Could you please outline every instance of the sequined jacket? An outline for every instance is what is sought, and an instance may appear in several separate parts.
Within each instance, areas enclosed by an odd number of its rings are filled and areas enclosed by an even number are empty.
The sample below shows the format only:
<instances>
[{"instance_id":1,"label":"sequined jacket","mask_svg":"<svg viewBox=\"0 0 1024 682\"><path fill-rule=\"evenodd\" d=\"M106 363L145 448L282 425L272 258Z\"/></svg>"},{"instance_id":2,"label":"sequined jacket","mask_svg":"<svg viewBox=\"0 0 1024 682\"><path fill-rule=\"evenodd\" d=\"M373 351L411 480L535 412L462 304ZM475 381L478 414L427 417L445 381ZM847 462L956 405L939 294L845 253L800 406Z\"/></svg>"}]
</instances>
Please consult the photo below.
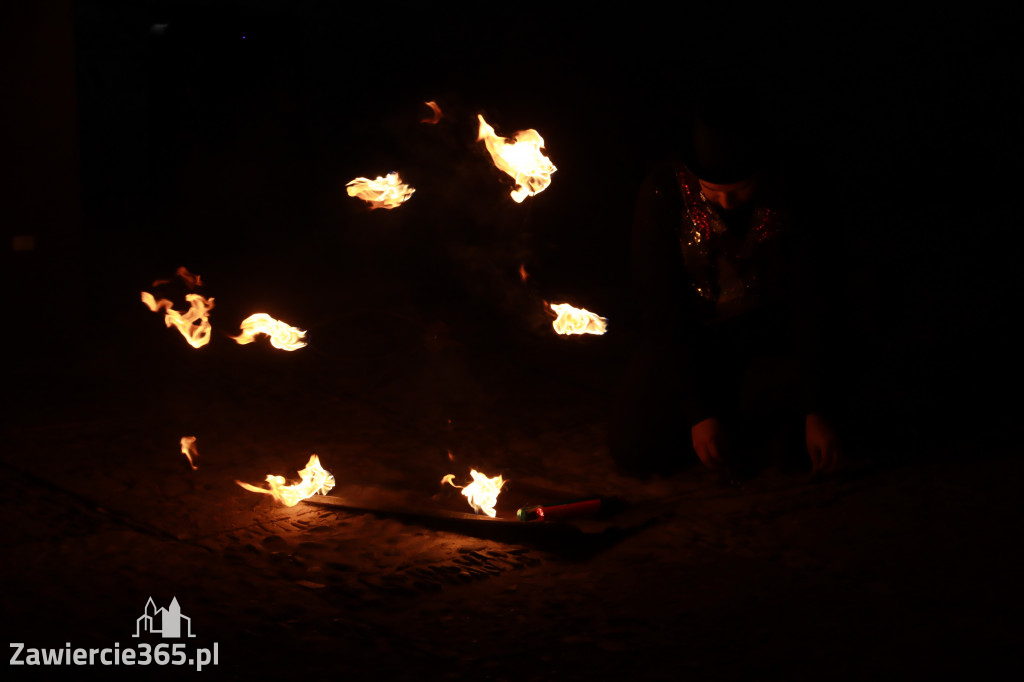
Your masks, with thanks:
<instances>
[{"instance_id":1,"label":"sequined jacket","mask_svg":"<svg viewBox=\"0 0 1024 682\"><path fill-rule=\"evenodd\" d=\"M800 390L805 411L818 411L820 354L818 314L822 304L807 265L816 262L804 246L778 183L768 176L762 181L746 213L726 217L702 195L697 178L682 164L665 164L650 175L641 189L633 229L632 257L638 309L642 331L659 353L671 354L674 362L671 374L678 387L684 415L691 424L715 414L708 387L715 385L713 364L740 363L753 354L791 355L798 358Z\"/></svg>"},{"instance_id":2,"label":"sequined jacket","mask_svg":"<svg viewBox=\"0 0 1024 682\"><path fill-rule=\"evenodd\" d=\"M781 284L778 269L781 264L780 246L788 227L788 214L778 196L779 192L770 186L759 188L752 206L729 224L718 208L704 197L697 178L686 167L678 167L675 172L682 200L681 216L678 222L678 239L684 266L689 276L689 284L698 297L715 308L706 310L705 318L723 320L751 311L758 306L764 296L772 296Z\"/></svg>"}]
</instances>

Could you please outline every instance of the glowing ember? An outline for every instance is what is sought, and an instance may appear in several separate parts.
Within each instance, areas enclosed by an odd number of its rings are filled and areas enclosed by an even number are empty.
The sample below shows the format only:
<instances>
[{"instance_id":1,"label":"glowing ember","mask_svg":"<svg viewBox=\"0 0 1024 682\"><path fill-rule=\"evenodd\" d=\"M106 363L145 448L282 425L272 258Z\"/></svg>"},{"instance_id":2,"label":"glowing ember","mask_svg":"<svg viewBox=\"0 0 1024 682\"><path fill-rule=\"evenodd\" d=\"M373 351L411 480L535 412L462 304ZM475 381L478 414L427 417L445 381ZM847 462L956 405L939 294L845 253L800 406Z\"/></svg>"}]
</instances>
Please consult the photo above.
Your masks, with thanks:
<instances>
[{"instance_id":1,"label":"glowing ember","mask_svg":"<svg viewBox=\"0 0 1024 682\"><path fill-rule=\"evenodd\" d=\"M459 486L453 483L454 475L449 473L441 480L441 484L448 483L454 487L462 489L462 493L469 501L474 510L478 512L482 511L491 518L496 517L495 505L502 486L504 482L501 475L490 478L475 470L471 470L473 482L466 486Z\"/></svg>"},{"instance_id":2,"label":"glowing ember","mask_svg":"<svg viewBox=\"0 0 1024 682\"><path fill-rule=\"evenodd\" d=\"M416 190L403 183L397 172L393 172L384 177L378 177L374 180L360 177L353 180L347 184L347 193L351 196L359 198L369 203L372 208L396 208L406 201Z\"/></svg>"},{"instance_id":3,"label":"glowing ember","mask_svg":"<svg viewBox=\"0 0 1024 682\"><path fill-rule=\"evenodd\" d=\"M576 308L567 304L548 304L557 316L553 323L553 327L559 335L571 335L588 334L603 335L606 331L607 319L599 316L584 309Z\"/></svg>"},{"instance_id":4,"label":"glowing ember","mask_svg":"<svg viewBox=\"0 0 1024 682\"><path fill-rule=\"evenodd\" d=\"M276 348L289 351L297 350L307 345L304 340L305 332L275 319L264 313L257 313L246 318L241 324L242 333L236 337L232 337L238 344L243 345L253 342L257 334L265 334L270 337L270 344Z\"/></svg>"},{"instance_id":5,"label":"glowing ember","mask_svg":"<svg viewBox=\"0 0 1024 682\"><path fill-rule=\"evenodd\" d=\"M442 114L440 107L433 101L428 101L424 103L433 110L433 117L421 119L422 123L436 124L440 121Z\"/></svg>"},{"instance_id":6,"label":"glowing ember","mask_svg":"<svg viewBox=\"0 0 1024 682\"><path fill-rule=\"evenodd\" d=\"M187 458L192 469L197 471L197 467L194 463L194 457L197 458L198 456L197 448L195 446L196 437L192 436L190 437L182 437L180 441L181 451Z\"/></svg>"},{"instance_id":7,"label":"glowing ember","mask_svg":"<svg viewBox=\"0 0 1024 682\"><path fill-rule=\"evenodd\" d=\"M190 304L190 310L185 313L180 313L172 309L173 304L168 300L164 299L156 300L153 295L147 292L141 292L141 300L154 312L158 312L161 308L165 309L165 323L167 327L176 327L190 345L197 349L209 343L211 332L211 326L208 320L209 311L215 306L213 297L207 299L197 294L187 294L185 298Z\"/></svg>"},{"instance_id":8,"label":"glowing ember","mask_svg":"<svg viewBox=\"0 0 1024 682\"><path fill-rule=\"evenodd\" d=\"M335 479L331 473L322 468L317 455L313 454L304 468L298 472L301 477L301 482L286 486L284 477L278 476L272 474L267 476L268 489L261 488L236 480L237 484L247 490L259 493L269 494L286 506L291 507L315 494L326 495L335 486Z\"/></svg>"},{"instance_id":9,"label":"glowing ember","mask_svg":"<svg viewBox=\"0 0 1024 682\"><path fill-rule=\"evenodd\" d=\"M483 141L496 167L511 176L515 181L516 185L510 196L519 204L528 196L535 195L547 188L551 181L551 174L557 170L550 160L541 151L544 147L544 141L536 130L530 129L517 132L514 139L498 137L494 130L484 119L482 115L478 115L480 125L478 139Z\"/></svg>"},{"instance_id":10,"label":"glowing ember","mask_svg":"<svg viewBox=\"0 0 1024 682\"><path fill-rule=\"evenodd\" d=\"M521 280L525 283L529 276L525 268L525 264L521 264L519 268L519 273Z\"/></svg>"}]
</instances>

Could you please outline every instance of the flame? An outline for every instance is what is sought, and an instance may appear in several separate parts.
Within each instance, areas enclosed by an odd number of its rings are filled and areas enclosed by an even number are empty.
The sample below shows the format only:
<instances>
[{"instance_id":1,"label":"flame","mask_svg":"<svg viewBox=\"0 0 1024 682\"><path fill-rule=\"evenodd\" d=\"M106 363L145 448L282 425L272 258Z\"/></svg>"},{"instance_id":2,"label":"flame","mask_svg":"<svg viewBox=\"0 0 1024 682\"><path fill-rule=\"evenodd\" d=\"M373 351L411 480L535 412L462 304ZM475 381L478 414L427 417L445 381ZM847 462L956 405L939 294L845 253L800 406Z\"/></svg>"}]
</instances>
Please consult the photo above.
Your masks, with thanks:
<instances>
[{"instance_id":1,"label":"flame","mask_svg":"<svg viewBox=\"0 0 1024 682\"><path fill-rule=\"evenodd\" d=\"M253 342L257 334L265 334L269 336L271 345L279 349L290 351L296 350L307 345L304 339L306 332L279 321L264 313L257 313L243 320L241 324L241 334L236 337L232 337L238 344L243 345Z\"/></svg>"},{"instance_id":2,"label":"flame","mask_svg":"<svg viewBox=\"0 0 1024 682\"><path fill-rule=\"evenodd\" d=\"M523 283L526 283L529 276L525 268L525 263L520 265L518 272Z\"/></svg>"},{"instance_id":3,"label":"flame","mask_svg":"<svg viewBox=\"0 0 1024 682\"><path fill-rule=\"evenodd\" d=\"M202 286L202 282L200 276L191 274L183 265L176 270L176 275L184 280L186 284L191 288Z\"/></svg>"},{"instance_id":4,"label":"flame","mask_svg":"<svg viewBox=\"0 0 1024 682\"><path fill-rule=\"evenodd\" d=\"M433 110L433 117L421 119L422 123L437 124L443 116L440 108L435 101L428 101L424 103Z\"/></svg>"},{"instance_id":5,"label":"flame","mask_svg":"<svg viewBox=\"0 0 1024 682\"><path fill-rule=\"evenodd\" d=\"M208 320L209 311L215 306L213 297L207 299L197 294L187 294L185 298L190 304L189 312L182 314L172 309L173 304L167 299L156 300L153 295L147 292L141 292L141 300L154 312L158 312L161 308L165 309L165 323L167 327L176 327L190 345L197 349L209 343L211 332L211 326Z\"/></svg>"},{"instance_id":6,"label":"flame","mask_svg":"<svg viewBox=\"0 0 1024 682\"><path fill-rule=\"evenodd\" d=\"M301 477L301 482L291 485L285 485L286 481L283 477L271 474L267 476L268 489L261 488L236 480L237 484L247 490L259 493L269 494L286 506L294 506L300 501L308 498L315 494L327 495L335 484L335 479L331 473L322 468L317 455L313 454L304 468L298 472Z\"/></svg>"},{"instance_id":7,"label":"flame","mask_svg":"<svg viewBox=\"0 0 1024 682\"><path fill-rule=\"evenodd\" d=\"M200 276L191 274L183 265L176 270L176 275L185 281L186 285L191 289L202 286L202 282ZM168 284L171 280L155 280L152 286L156 287L161 285Z\"/></svg>"},{"instance_id":8,"label":"flame","mask_svg":"<svg viewBox=\"0 0 1024 682\"><path fill-rule=\"evenodd\" d=\"M190 437L182 437L180 441L181 448L181 452L187 457L192 470L197 470L193 457L198 457L197 449L195 446L196 436L192 436Z\"/></svg>"},{"instance_id":9,"label":"flame","mask_svg":"<svg viewBox=\"0 0 1024 682\"><path fill-rule=\"evenodd\" d=\"M488 516L492 518L496 517L495 505L502 486L504 482L501 475L491 478L475 470L471 470L473 482L466 486L459 486L453 483L454 474L448 474L442 478L441 484L448 483L454 487L462 489L462 494L469 500L469 504L478 512L482 511Z\"/></svg>"},{"instance_id":10,"label":"flame","mask_svg":"<svg viewBox=\"0 0 1024 682\"><path fill-rule=\"evenodd\" d=\"M374 180L361 177L350 181L346 186L348 195L359 198L369 203L372 208L396 208L406 201L416 190L403 183L397 172L393 172L384 177L379 176Z\"/></svg>"},{"instance_id":11,"label":"flame","mask_svg":"<svg viewBox=\"0 0 1024 682\"><path fill-rule=\"evenodd\" d=\"M557 170L551 161L541 151L544 147L544 141L536 130L530 129L517 132L514 139L498 137L494 130L481 115L477 115L480 123L478 141L483 140L488 151L496 167L511 176L515 181L516 185L510 196L519 204L528 196L535 195L547 188L551 181L551 174Z\"/></svg>"},{"instance_id":12,"label":"flame","mask_svg":"<svg viewBox=\"0 0 1024 682\"><path fill-rule=\"evenodd\" d=\"M607 324L607 319L599 316L589 311L566 304L548 304L551 309L558 315L553 322L553 328L559 335L570 335L589 334L602 335L606 332Z\"/></svg>"}]
</instances>

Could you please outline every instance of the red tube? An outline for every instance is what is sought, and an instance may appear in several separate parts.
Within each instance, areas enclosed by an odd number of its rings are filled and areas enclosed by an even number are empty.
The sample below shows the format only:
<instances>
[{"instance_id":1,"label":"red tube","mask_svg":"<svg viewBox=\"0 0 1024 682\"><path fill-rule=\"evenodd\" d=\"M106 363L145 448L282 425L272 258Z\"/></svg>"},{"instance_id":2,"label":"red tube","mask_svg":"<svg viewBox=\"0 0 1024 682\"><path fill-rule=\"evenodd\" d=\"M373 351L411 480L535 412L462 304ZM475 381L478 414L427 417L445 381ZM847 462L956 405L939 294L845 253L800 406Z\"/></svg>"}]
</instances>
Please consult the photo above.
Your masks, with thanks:
<instances>
[{"instance_id":1,"label":"red tube","mask_svg":"<svg viewBox=\"0 0 1024 682\"><path fill-rule=\"evenodd\" d=\"M548 520L557 520L585 516L597 516L603 509L605 499L601 497L557 503L549 505L540 505L525 507L517 511L518 518L523 521Z\"/></svg>"}]
</instances>

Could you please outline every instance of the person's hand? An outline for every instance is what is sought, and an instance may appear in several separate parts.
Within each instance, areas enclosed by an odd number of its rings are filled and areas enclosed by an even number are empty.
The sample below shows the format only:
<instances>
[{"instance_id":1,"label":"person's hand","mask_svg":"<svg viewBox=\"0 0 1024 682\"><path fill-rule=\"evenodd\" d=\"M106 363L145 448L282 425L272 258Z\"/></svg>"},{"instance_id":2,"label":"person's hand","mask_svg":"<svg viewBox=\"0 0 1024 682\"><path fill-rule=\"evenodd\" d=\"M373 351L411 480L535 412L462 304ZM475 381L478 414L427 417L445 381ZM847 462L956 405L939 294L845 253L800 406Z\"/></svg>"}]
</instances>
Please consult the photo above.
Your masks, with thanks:
<instances>
[{"instance_id":1,"label":"person's hand","mask_svg":"<svg viewBox=\"0 0 1024 682\"><path fill-rule=\"evenodd\" d=\"M691 428L691 434L694 449L702 462L707 467L713 469L723 465L727 454L727 445L724 433L719 422L716 418L712 417L699 422Z\"/></svg>"},{"instance_id":2,"label":"person's hand","mask_svg":"<svg viewBox=\"0 0 1024 682\"><path fill-rule=\"evenodd\" d=\"M812 463L812 471L816 473L828 473L834 471L839 461L840 450L838 437L835 431L826 419L816 414L807 414L806 419L806 447Z\"/></svg>"}]
</instances>

